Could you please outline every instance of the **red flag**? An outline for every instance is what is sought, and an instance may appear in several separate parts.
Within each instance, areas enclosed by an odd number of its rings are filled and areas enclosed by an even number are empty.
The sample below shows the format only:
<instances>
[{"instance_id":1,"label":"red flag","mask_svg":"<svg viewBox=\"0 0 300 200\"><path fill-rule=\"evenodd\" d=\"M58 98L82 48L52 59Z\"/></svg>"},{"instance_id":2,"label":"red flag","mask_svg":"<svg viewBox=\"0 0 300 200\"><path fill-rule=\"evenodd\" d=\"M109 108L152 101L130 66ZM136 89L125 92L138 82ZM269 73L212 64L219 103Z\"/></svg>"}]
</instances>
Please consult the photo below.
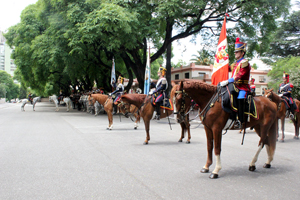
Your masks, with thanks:
<instances>
[{"instance_id":1,"label":"red flag","mask_svg":"<svg viewBox=\"0 0 300 200\"><path fill-rule=\"evenodd\" d=\"M229 69L228 71L229 66L229 62L228 47L226 32L226 16L225 16L218 44L216 53L215 58L212 75L211 80L212 84L215 85L224 80L228 80L228 75Z\"/></svg>"}]
</instances>

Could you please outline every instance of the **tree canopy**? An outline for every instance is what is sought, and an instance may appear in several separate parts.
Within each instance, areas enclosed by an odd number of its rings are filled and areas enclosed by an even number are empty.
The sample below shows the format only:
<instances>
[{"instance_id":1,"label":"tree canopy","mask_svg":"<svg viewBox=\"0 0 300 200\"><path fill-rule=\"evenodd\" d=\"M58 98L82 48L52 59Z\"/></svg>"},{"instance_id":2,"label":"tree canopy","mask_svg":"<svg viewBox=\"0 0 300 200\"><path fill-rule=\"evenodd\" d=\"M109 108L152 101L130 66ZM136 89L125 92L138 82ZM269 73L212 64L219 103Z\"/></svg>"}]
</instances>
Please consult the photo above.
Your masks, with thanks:
<instances>
[{"instance_id":1,"label":"tree canopy","mask_svg":"<svg viewBox=\"0 0 300 200\"><path fill-rule=\"evenodd\" d=\"M18 85L14 83L12 78L10 74L9 74L5 71L0 70L0 97L4 98L5 97L10 101L11 99L16 98L18 97L19 87Z\"/></svg>"},{"instance_id":2,"label":"tree canopy","mask_svg":"<svg viewBox=\"0 0 300 200\"><path fill-rule=\"evenodd\" d=\"M167 1L163 0L133 0L129 1L117 0L39 0L36 4L30 5L23 10L20 23L10 28L5 36L9 45L15 47L13 57L20 71L24 84L41 93L47 88L53 88L46 91L57 92L62 89L67 93L69 86L77 87L83 90L91 89L95 82L98 87L103 86L106 90L110 90L110 73L113 56L115 59L117 74L124 74L130 79L128 87L130 87L134 76L138 79L139 84L142 90L143 88L148 45L156 50L151 56L151 63L162 57L174 41L208 30L215 34L224 18L226 12L230 14L227 20L235 23L234 27L227 31L229 41L234 41L235 36L239 36L248 42L250 55L253 50L260 52L264 51L264 47L257 44L262 43L269 43L272 31L276 28L276 19L288 12L289 0L279 0L275 1L267 0L215 0L211 1L197 0L184 1L180 0ZM167 78L169 82L171 67L170 56L167 56Z\"/></svg>"}]
</instances>

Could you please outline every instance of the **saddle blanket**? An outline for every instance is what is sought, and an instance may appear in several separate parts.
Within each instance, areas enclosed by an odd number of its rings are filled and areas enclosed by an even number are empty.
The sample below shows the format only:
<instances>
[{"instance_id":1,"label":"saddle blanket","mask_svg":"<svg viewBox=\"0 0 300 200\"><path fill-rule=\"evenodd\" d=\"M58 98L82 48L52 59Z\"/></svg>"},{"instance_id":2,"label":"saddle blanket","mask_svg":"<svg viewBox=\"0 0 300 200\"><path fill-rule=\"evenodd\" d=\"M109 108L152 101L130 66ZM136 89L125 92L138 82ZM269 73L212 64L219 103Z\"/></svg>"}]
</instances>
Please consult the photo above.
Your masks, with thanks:
<instances>
[{"instance_id":1,"label":"saddle blanket","mask_svg":"<svg viewBox=\"0 0 300 200\"><path fill-rule=\"evenodd\" d=\"M232 116L232 114L230 115L231 117L229 118L235 118L235 115L238 110L238 105L237 98L239 90L235 87L233 83L231 83L226 86L221 88L222 103L221 101L222 108L225 112L230 113L232 113L233 110L234 112ZM258 118L259 120L259 115L256 108L256 104L254 98L253 99L252 96L248 96L245 103L245 110L244 114L250 115L253 118L257 120ZM250 111L249 109L250 106Z\"/></svg>"},{"instance_id":2,"label":"saddle blanket","mask_svg":"<svg viewBox=\"0 0 300 200\"><path fill-rule=\"evenodd\" d=\"M174 110L173 103L169 98L165 98L163 101L162 105L159 107L161 108L172 111ZM155 99L152 95L151 100L151 102L153 106L157 105L155 103Z\"/></svg>"}]
</instances>

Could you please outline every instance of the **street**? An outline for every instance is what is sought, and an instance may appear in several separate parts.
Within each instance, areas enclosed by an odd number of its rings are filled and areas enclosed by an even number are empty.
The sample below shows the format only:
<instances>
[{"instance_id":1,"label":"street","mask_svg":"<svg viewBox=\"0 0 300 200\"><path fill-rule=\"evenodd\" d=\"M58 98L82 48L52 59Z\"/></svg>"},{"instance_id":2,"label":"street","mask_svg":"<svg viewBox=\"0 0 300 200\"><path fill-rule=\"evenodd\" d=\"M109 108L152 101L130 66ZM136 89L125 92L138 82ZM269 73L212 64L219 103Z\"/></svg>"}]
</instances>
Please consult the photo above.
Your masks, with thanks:
<instances>
[{"instance_id":1,"label":"street","mask_svg":"<svg viewBox=\"0 0 300 200\"><path fill-rule=\"evenodd\" d=\"M229 131L222 137L222 151L221 155L222 169L219 174L219 178L215 180L209 179L209 174L200 173L201 168L205 165L207 155L206 148L206 138L203 126L196 122L191 123L191 143L179 142L181 127L170 118L172 131L166 118L159 121L151 121L150 128L150 140L148 145L143 145L146 135L144 125L142 120L137 130L133 130L134 122L127 118L114 115L114 125L113 130L106 130L108 123L107 116L103 114L97 116L76 110L66 111L66 107L61 107L56 113L54 104L47 102L38 102L34 112L31 105L25 105L25 112L21 112L21 104L0 104L0 199L97 199L171 199L239 199L270 199L274 200L291 199L298 199L300 195L299 182L300 173L299 169L300 161L300 140L293 140L294 125L286 121L286 135L284 143L277 142L274 160L270 169L262 168L268 156L264 147L256 164L256 171L251 173L248 169L249 164L257 150L259 138L255 132L248 130L245 136L244 145L241 145L242 135L235 131ZM210 168L210 172L215 168L215 161Z\"/></svg>"}]
</instances>

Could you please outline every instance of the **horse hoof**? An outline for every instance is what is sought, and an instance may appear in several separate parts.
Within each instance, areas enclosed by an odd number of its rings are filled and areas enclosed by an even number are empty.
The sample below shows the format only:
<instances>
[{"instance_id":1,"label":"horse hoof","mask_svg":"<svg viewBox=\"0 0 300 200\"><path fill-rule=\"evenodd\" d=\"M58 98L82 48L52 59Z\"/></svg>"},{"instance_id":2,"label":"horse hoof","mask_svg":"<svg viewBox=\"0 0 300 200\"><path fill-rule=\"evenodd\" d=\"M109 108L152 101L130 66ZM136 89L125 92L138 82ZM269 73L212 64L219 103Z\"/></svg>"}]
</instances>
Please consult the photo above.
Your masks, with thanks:
<instances>
[{"instance_id":1,"label":"horse hoof","mask_svg":"<svg viewBox=\"0 0 300 200\"><path fill-rule=\"evenodd\" d=\"M271 166L272 165L268 164L265 163L263 167L266 168L271 168Z\"/></svg>"},{"instance_id":2,"label":"horse hoof","mask_svg":"<svg viewBox=\"0 0 300 200\"><path fill-rule=\"evenodd\" d=\"M209 171L209 169L202 168L200 172L203 173L208 173Z\"/></svg>"},{"instance_id":3,"label":"horse hoof","mask_svg":"<svg viewBox=\"0 0 300 200\"><path fill-rule=\"evenodd\" d=\"M182 139L181 139L179 140L178 141L178 142L182 142Z\"/></svg>"},{"instance_id":4,"label":"horse hoof","mask_svg":"<svg viewBox=\"0 0 300 200\"><path fill-rule=\"evenodd\" d=\"M215 174L211 173L209 177L210 179L214 179L218 178L218 174Z\"/></svg>"},{"instance_id":5,"label":"horse hoof","mask_svg":"<svg viewBox=\"0 0 300 200\"><path fill-rule=\"evenodd\" d=\"M137 128L138 127L134 127L135 131Z\"/></svg>"},{"instance_id":6,"label":"horse hoof","mask_svg":"<svg viewBox=\"0 0 300 200\"><path fill-rule=\"evenodd\" d=\"M186 141L187 144L190 144L190 141Z\"/></svg>"},{"instance_id":7,"label":"horse hoof","mask_svg":"<svg viewBox=\"0 0 300 200\"><path fill-rule=\"evenodd\" d=\"M299 136L294 136L294 139L299 140Z\"/></svg>"},{"instance_id":8,"label":"horse hoof","mask_svg":"<svg viewBox=\"0 0 300 200\"><path fill-rule=\"evenodd\" d=\"M143 145L147 145L148 143L149 142L144 142Z\"/></svg>"},{"instance_id":9,"label":"horse hoof","mask_svg":"<svg viewBox=\"0 0 300 200\"><path fill-rule=\"evenodd\" d=\"M249 171L255 171L256 169L256 167L254 166L249 166Z\"/></svg>"},{"instance_id":10,"label":"horse hoof","mask_svg":"<svg viewBox=\"0 0 300 200\"><path fill-rule=\"evenodd\" d=\"M279 142L283 143L284 141L282 138Z\"/></svg>"}]
</instances>

